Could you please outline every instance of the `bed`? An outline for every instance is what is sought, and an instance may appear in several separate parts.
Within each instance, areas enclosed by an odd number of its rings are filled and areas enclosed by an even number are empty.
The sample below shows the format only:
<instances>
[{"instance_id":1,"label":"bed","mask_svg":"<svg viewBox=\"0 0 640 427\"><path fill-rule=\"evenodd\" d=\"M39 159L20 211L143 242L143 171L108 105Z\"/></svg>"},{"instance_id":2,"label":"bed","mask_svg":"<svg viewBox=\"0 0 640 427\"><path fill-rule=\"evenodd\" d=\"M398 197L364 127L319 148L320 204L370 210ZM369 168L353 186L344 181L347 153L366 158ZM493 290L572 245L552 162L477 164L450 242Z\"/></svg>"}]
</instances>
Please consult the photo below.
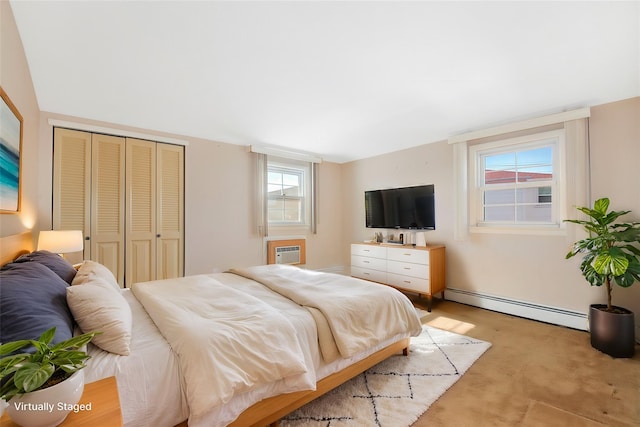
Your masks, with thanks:
<instances>
[{"instance_id":1,"label":"bed","mask_svg":"<svg viewBox=\"0 0 640 427\"><path fill-rule=\"evenodd\" d=\"M344 276L308 271L288 266L259 266L219 273L135 284L131 289L119 289L98 264L85 261L65 287L69 308L73 315L72 328L95 330L97 324L108 331L90 345L88 351L92 356L85 371L87 383L113 375L117 378L125 426L170 426L188 423L195 426L248 425L262 426L277 423L280 418L392 355L403 352L406 356L410 338L421 333L420 322L409 299L392 288ZM29 240L12 237L0 241L3 262L12 261ZM324 298L322 294L328 287L333 298Z\"/></svg>"}]
</instances>

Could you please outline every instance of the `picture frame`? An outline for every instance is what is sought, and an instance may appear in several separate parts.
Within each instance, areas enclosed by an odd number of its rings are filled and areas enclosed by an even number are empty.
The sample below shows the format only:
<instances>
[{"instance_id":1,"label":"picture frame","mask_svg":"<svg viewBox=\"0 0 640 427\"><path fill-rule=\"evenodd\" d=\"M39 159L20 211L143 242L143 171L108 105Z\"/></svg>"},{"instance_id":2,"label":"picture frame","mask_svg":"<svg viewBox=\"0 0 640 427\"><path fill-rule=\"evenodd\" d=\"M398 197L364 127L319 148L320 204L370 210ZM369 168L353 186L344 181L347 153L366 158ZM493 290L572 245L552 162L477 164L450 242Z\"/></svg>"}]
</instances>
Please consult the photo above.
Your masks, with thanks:
<instances>
[{"instance_id":1,"label":"picture frame","mask_svg":"<svg viewBox=\"0 0 640 427\"><path fill-rule=\"evenodd\" d=\"M2 100L0 103L0 213L16 213L20 212L21 206L21 186L22 182L21 175L22 146L23 134L23 118L2 87L0 87L0 96Z\"/></svg>"}]
</instances>

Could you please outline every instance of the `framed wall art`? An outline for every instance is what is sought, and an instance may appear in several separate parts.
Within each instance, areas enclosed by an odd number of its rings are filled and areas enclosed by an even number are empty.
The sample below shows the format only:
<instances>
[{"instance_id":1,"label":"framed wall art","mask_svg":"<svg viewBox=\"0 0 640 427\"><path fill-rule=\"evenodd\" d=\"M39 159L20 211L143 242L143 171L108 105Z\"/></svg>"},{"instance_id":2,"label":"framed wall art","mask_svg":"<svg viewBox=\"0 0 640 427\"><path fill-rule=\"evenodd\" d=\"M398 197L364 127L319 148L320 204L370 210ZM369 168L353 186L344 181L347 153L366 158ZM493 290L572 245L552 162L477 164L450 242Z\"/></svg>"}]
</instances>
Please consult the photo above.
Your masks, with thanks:
<instances>
[{"instance_id":1,"label":"framed wall art","mask_svg":"<svg viewBox=\"0 0 640 427\"><path fill-rule=\"evenodd\" d=\"M5 91L0 86L0 93L2 100L0 104L0 213L16 213L20 211L21 197L21 157L23 129L23 119L17 109L11 101Z\"/></svg>"}]
</instances>

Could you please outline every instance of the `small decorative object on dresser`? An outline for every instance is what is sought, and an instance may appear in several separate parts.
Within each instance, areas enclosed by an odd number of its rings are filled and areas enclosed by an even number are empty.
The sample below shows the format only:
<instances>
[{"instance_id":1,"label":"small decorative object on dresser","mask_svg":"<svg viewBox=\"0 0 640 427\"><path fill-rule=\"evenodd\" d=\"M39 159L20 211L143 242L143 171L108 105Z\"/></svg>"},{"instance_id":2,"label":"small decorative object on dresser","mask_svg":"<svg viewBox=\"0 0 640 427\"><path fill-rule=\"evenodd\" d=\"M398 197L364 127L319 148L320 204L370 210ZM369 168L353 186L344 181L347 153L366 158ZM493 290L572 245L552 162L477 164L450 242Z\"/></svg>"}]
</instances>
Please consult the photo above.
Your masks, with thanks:
<instances>
[{"instance_id":1,"label":"small decorative object on dresser","mask_svg":"<svg viewBox=\"0 0 640 427\"><path fill-rule=\"evenodd\" d=\"M360 278L392 286L400 290L416 293L420 296L426 296L428 303L428 311L431 311L432 299L434 294L441 293L443 299L446 286L445 253L445 245L432 245L421 247L411 247L370 243L351 244L351 275Z\"/></svg>"}]
</instances>

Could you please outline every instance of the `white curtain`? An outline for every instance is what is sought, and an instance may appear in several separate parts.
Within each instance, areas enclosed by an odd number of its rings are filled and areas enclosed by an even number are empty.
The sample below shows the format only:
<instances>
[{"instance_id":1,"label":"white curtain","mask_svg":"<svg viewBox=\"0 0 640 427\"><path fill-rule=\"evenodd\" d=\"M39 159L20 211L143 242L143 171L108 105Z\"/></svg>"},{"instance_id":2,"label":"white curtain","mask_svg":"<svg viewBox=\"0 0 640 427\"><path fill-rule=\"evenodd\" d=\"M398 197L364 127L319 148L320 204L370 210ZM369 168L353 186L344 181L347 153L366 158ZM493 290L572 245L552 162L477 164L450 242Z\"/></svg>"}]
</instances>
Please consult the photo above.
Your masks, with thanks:
<instances>
[{"instance_id":1,"label":"white curtain","mask_svg":"<svg viewBox=\"0 0 640 427\"><path fill-rule=\"evenodd\" d=\"M268 171L267 164L267 155L262 153L254 153L256 165L256 196L255 200L256 212L256 227L258 235L262 237L268 237L268 232L267 200L267 175Z\"/></svg>"}]
</instances>

